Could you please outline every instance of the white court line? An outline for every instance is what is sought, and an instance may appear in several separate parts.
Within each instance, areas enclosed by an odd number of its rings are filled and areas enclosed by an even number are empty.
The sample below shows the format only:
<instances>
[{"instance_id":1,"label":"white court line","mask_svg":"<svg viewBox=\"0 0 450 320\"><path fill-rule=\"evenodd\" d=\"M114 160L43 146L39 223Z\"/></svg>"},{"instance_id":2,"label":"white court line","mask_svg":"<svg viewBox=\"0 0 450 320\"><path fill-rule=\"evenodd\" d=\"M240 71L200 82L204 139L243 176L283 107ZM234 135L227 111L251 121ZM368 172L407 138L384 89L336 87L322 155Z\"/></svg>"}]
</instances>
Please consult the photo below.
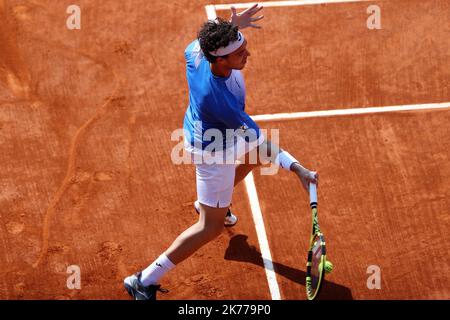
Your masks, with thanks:
<instances>
[{"instance_id":1,"label":"white court line","mask_svg":"<svg viewBox=\"0 0 450 320\"><path fill-rule=\"evenodd\" d=\"M251 209L253 218L257 233L258 240L265 269L271 295L272 300L281 300L281 297L275 273L268 241L258 197L254 180L252 172L250 172L245 179L245 184L250 202Z\"/></svg>"},{"instance_id":2,"label":"white court line","mask_svg":"<svg viewBox=\"0 0 450 320\"><path fill-rule=\"evenodd\" d=\"M269 288L272 300L281 300L281 296L275 273L268 241L261 210L252 173L249 173L245 179L245 184L250 204L253 219L261 252ZM215 8L212 4L205 7L208 19L214 20L217 17Z\"/></svg>"},{"instance_id":3,"label":"white court line","mask_svg":"<svg viewBox=\"0 0 450 320\"><path fill-rule=\"evenodd\" d=\"M259 4L264 7L278 7L295 6L314 5L318 4L339 3L364 2L369 2L367 1L375 2L370 0L299 0L297 1L272 1L262 2L264 1L258 2L244 3L228 4L224 4L210 5L214 6L215 10L229 10L232 6L238 9L245 9L250 7L258 3Z\"/></svg>"},{"instance_id":4,"label":"white court line","mask_svg":"<svg viewBox=\"0 0 450 320\"><path fill-rule=\"evenodd\" d=\"M215 5L206 5L205 8L207 16L207 17L209 20L213 20L217 18L216 9L215 10Z\"/></svg>"},{"instance_id":5,"label":"white court line","mask_svg":"<svg viewBox=\"0 0 450 320\"><path fill-rule=\"evenodd\" d=\"M359 108L347 109L342 109L328 110L304 112L284 113L256 115L250 117L255 121L266 121L287 120L307 118L318 117L328 117L335 116L354 115L369 114L391 112L423 110L442 109L450 109L450 102L446 102L444 103L418 104L416 105L403 105L395 106L375 107Z\"/></svg>"}]
</instances>

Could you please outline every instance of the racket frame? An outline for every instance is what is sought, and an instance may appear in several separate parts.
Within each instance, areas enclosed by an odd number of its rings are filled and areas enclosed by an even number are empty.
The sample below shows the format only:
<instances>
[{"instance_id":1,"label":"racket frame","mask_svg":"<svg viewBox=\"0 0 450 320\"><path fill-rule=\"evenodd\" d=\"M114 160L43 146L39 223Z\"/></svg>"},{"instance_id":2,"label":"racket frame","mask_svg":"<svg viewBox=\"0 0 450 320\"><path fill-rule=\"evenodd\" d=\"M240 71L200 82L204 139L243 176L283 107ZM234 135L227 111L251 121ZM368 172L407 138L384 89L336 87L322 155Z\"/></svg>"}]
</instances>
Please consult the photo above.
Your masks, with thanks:
<instances>
[{"instance_id":1,"label":"racket frame","mask_svg":"<svg viewBox=\"0 0 450 320\"><path fill-rule=\"evenodd\" d=\"M318 220L317 199L317 192L316 185L311 183L309 187L310 195L310 204L312 215L312 229L309 246L308 253L306 268L306 293L308 300L313 300L317 297L320 292L321 286L325 278L325 273L326 251L326 243L322 232L321 232ZM316 238L320 241L321 258L318 264L323 266L319 270L319 278L317 283L317 287L315 291L312 287L312 272L313 250L315 246Z\"/></svg>"}]
</instances>

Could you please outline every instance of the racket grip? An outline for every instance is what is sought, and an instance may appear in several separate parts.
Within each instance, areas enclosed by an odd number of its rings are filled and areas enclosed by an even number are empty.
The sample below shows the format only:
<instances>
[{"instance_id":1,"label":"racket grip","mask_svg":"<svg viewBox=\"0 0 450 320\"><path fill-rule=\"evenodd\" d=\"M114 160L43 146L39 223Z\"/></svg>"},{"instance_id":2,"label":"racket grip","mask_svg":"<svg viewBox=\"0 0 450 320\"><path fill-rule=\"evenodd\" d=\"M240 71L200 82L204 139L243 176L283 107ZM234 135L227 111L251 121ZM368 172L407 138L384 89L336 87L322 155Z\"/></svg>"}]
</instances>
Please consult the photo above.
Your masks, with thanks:
<instances>
[{"instance_id":1,"label":"racket grip","mask_svg":"<svg viewBox=\"0 0 450 320\"><path fill-rule=\"evenodd\" d=\"M317 188L316 184L312 183L310 183L309 186L310 204L316 203L317 205Z\"/></svg>"}]
</instances>

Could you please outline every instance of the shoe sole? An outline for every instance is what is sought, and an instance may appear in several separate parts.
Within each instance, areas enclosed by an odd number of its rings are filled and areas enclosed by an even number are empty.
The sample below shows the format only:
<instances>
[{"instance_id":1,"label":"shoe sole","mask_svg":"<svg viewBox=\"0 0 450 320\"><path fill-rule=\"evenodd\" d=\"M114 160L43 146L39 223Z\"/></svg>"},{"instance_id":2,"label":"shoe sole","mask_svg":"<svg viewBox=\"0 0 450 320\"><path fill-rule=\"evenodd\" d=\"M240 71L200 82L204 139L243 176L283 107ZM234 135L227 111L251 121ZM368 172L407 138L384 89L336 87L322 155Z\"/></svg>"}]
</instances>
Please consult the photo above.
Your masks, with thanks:
<instances>
[{"instance_id":1,"label":"shoe sole","mask_svg":"<svg viewBox=\"0 0 450 320\"><path fill-rule=\"evenodd\" d=\"M128 278L127 277L124 281L124 286L130 296L134 298L132 299L136 299L134 292L134 290L131 285L126 282Z\"/></svg>"},{"instance_id":2,"label":"shoe sole","mask_svg":"<svg viewBox=\"0 0 450 320\"><path fill-rule=\"evenodd\" d=\"M125 288L129 295L135 299L135 297L133 293L133 290L129 287L126 285L125 284Z\"/></svg>"}]
</instances>

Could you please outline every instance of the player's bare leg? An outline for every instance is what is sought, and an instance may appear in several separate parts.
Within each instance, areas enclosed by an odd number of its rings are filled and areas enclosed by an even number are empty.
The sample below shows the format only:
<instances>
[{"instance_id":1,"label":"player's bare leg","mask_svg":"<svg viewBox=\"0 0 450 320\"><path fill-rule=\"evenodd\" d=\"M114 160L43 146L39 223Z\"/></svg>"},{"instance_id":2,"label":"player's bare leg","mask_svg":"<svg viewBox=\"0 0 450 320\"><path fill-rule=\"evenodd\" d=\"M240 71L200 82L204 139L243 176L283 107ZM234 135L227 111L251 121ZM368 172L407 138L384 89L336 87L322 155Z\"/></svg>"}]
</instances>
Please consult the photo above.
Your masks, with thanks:
<instances>
[{"instance_id":1,"label":"player's bare leg","mask_svg":"<svg viewBox=\"0 0 450 320\"><path fill-rule=\"evenodd\" d=\"M190 256L200 248L220 235L224 228L224 219L228 209L228 207L222 208L215 208L200 204L200 214L198 222L193 225L182 233L177 238L166 251L165 254L175 265L181 262Z\"/></svg>"},{"instance_id":2,"label":"player's bare leg","mask_svg":"<svg viewBox=\"0 0 450 320\"><path fill-rule=\"evenodd\" d=\"M200 204L199 221L193 225L178 236L168 249L162 254L150 265L142 271L125 278L124 283L126 289L136 300L151 300L156 299L156 292L161 291L159 283L159 279L181 262L190 256L201 247L220 235L224 228L224 219L229 207L221 208L216 208L207 206Z\"/></svg>"}]
</instances>

